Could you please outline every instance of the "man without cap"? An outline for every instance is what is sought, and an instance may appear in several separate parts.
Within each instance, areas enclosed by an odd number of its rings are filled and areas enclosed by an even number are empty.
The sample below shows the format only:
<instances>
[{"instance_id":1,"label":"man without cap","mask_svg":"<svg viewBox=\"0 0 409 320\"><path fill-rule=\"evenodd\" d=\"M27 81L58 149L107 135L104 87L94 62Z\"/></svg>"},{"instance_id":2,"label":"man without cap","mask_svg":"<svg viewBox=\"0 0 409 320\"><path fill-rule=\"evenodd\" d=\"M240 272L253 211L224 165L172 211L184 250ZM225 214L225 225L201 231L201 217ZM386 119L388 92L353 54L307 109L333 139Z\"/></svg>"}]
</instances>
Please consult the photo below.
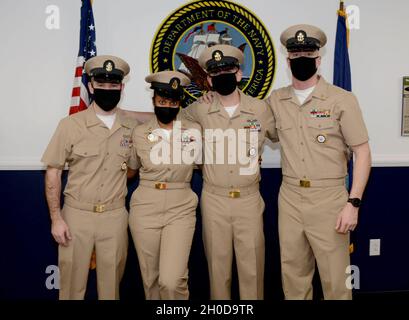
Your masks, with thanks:
<instances>
[{"instance_id":1,"label":"man without cap","mask_svg":"<svg viewBox=\"0 0 409 320\"><path fill-rule=\"evenodd\" d=\"M323 31L311 25L295 25L285 30L281 36L281 42L288 50L287 61L292 73L292 85L274 91L268 100L276 120L276 127L281 146L281 159L283 179L279 195L279 233L281 257L282 281L286 299L312 299L312 280L317 262L325 299L352 299L351 288L347 283L348 273L347 268L350 264L349 249L349 232L354 230L357 224L359 207L370 171L371 159L367 131L357 99L353 94L326 82L324 78L316 73L321 61L320 50L326 43L326 37ZM356 157L353 173L353 183L349 195L345 186L345 178L347 174L347 163L350 157L350 148Z\"/></svg>"},{"instance_id":2,"label":"man without cap","mask_svg":"<svg viewBox=\"0 0 409 320\"><path fill-rule=\"evenodd\" d=\"M113 56L98 56L88 60L85 65L85 70L91 79L89 89L95 98L87 110L72 115L61 120L42 158L47 168L45 180L46 194L52 225L51 231L54 238L59 245L60 299L83 299L86 290L89 266L92 252L96 249L98 299L119 299L119 286L124 270L127 254L128 240L127 236L128 218L125 202L128 163L131 162L132 132L137 122L126 118L117 106L120 100L123 87L122 80L129 72L129 66L123 59ZM68 179L64 192L64 207L60 209L61 173L67 163L69 168Z\"/></svg>"},{"instance_id":3,"label":"man without cap","mask_svg":"<svg viewBox=\"0 0 409 320\"><path fill-rule=\"evenodd\" d=\"M241 299L263 299L264 287L264 243L263 222L264 202L259 191L260 170L259 163L262 147L266 137L276 141L271 129L275 128L271 110L265 102L246 95L237 88L242 76L240 66L244 59L243 51L228 45L216 45L205 49L199 59L200 66L207 71L209 83L216 93L213 102L209 105L197 101L182 111L188 119L201 124L204 138L203 188L201 200L201 208L204 246L208 264L211 296L212 299L231 299L232 254L235 254L237 266ZM248 162L237 161L243 151Z\"/></svg>"}]
</instances>

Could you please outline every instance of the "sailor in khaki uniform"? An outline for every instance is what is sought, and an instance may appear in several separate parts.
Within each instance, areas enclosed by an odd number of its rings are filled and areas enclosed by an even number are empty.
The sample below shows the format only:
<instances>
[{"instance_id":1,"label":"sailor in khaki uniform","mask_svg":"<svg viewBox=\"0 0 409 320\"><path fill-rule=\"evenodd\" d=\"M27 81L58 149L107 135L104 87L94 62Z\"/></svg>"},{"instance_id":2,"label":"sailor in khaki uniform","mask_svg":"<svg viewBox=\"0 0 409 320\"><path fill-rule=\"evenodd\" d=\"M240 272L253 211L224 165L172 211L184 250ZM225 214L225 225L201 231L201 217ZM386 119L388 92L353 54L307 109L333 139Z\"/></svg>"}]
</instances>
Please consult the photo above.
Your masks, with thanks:
<instances>
[{"instance_id":1,"label":"sailor in khaki uniform","mask_svg":"<svg viewBox=\"0 0 409 320\"><path fill-rule=\"evenodd\" d=\"M203 172L204 182L201 203L201 209L203 225L203 238L208 264L212 299L231 299L231 278L233 253L236 258L241 299L262 299L264 286L264 243L263 222L264 202L259 192L259 182L260 178L259 163L262 147L266 137L276 140L272 132L275 127L271 110L265 102L245 95L236 87L242 76L240 66L245 58L242 51L230 45L217 45L206 49L199 58L199 63L208 73L208 81L216 92L212 104L196 102L183 110L187 118L200 124L203 130L204 144L204 155Z\"/></svg>"},{"instance_id":2,"label":"sailor in khaki uniform","mask_svg":"<svg viewBox=\"0 0 409 320\"><path fill-rule=\"evenodd\" d=\"M349 231L353 231L357 223L359 205L368 177L371 163L367 132L358 102L353 94L326 82L322 76L317 75L317 69L320 64L320 49L326 44L326 36L320 29L309 25L295 25L282 32L281 41L288 51L288 63L292 72L292 85L275 91L271 94L269 101L276 120L276 127L281 145L281 156L283 179L279 196L279 231L283 286L286 299L312 299L312 281L316 260L318 267L325 299L351 299L351 290L346 286L347 268L350 264L349 251ZM351 148L356 158L354 167L352 188L349 195L344 185Z\"/></svg>"},{"instance_id":3,"label":"sailor in khaki uniform","mask_svg":"<svg viewBox=\"0 0 409 320\"><path fill-rule=\"evenodd\" d=\"M183 73L172 71L161 71L148 76L146 80L154 91L153 103L155 110L155 116L149 121L136 128L133 135L134 146L133 150L137 162L130 169L139 169L140 182L138 187L132 195L129 224L137 253L143 281L146 299L187 300L189 296L188 283L188 262L195 226L198 197L192 190L190 185L194 165L201 156L200 126L184 119L179 115L180 105L183 94L183 86L189 85L190 81ZM198 147L192 147L198 142Z\"/></svg>"},{"instance_id":4,"label":"sailor in khaki uniform","mask_svg":"<svg viewBox=\"0 0 409 320\"><path fill-rule=\"evenodd\" d=\"M94 249L96 250L98 299L118 299L120 281L124 270L127 253L127 236L128 216L125 206L127 165L131 158L132 134L135 122L124 117L117 105L120 99L123 86L122 80L129 72L129 66L124 60L113 56L98 56L88 60L85 65L85 70L91 78L89 89L94 95L94 101L86 110L65 118L60 122L41 160L47 165L46 180L46 194L52 221L52 234L59 245L60 299L83 299L86 288L91 255ZM60 211L61 174L67 162L69 167L68 179L64 192L64 207Z\"/></svg>"}]
</instances>

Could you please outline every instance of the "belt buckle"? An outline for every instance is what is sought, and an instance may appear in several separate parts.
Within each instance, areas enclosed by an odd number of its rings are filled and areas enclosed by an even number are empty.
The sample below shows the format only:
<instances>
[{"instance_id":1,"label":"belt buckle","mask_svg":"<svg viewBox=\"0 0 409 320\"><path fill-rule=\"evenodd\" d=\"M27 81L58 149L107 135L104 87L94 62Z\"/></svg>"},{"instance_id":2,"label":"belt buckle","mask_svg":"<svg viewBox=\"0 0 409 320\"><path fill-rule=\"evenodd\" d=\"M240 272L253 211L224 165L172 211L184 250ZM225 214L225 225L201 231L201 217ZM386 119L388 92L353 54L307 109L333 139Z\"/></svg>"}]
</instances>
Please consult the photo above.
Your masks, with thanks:
<instances>
[{"instance_id":1,"label":"belt buckle","mask_svg":"<svg viewBox=\"0 0 409 320\"><path fill-rule=\"evenodd\" d=\"M156 183L155 186L156 189L162 190L166 189L166 184L164 183Z\"/></svg>"},{"instance_id":2,"label":"belt buckle","mask_svg":"<svg viewBox=\"0 0 409 320\"><path fill-rule=\"evenodd\" d=\"M99 205L94 205L94 212L99 213L103 213L105 210L105 205L101 204L97 204Z\"/></svg>"},{"instance_id":3,"label":"belt buckle","mask_svg":"<svg viewBox=\"0 0 409 320\"><path fill-rule=\"evenodd\" d=\"M309 188L311 187L311 182L307 180L300 180L300 187Z\"/></svg>"},{"instance_id":4,"label":"belt buckle","mask_svg":"<svg viewBox=\"0 0 409 320\"><path fill-rule=\"evenodd\" d=\"M240 190L234 190L229 192L229 197L232 198L239 198L240 196Z\"/></svg>"}]
</instances>

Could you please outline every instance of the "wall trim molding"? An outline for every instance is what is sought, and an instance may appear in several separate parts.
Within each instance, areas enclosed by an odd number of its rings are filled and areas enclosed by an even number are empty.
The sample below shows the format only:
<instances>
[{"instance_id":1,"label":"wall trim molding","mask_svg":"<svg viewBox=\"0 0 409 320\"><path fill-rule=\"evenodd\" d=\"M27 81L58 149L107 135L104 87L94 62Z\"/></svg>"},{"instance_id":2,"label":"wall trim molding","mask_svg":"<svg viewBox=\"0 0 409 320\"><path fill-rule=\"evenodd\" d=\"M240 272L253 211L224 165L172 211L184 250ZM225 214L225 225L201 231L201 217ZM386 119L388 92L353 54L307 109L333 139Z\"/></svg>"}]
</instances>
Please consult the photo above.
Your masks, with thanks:
<instances>
[{"instance_id":1,"label":"wall trim molding","mask_svg":"<svg viewBox=\"0 0 409 320\"><path fill-rule=\"evenodd\" d=\"M20 157L12 158L0 158L0 170L4 171L21 170L45 170L45 166L43 164L38 158L31 157L19 158ZM409 154L391 155L393 154L373 154L372 157L373 161L372 166L375 167L409 167ZM275 152L268 152L263 155L263 161L262 168L281 168L280 162L279 153Z\"/></svg>"}]
</instances>

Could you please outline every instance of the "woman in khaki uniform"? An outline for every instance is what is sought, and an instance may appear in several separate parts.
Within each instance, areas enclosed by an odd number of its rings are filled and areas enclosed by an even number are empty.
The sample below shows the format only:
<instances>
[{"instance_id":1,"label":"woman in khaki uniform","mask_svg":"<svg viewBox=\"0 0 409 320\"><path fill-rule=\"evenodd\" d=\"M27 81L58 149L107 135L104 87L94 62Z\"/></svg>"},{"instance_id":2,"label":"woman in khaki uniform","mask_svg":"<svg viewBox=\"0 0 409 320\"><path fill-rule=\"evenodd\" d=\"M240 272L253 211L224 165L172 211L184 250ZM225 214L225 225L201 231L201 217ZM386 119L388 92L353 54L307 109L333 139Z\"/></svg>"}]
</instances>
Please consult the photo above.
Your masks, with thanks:
<instances>
[{"instance_id":1,"label":"woman in khaki uniform","mask_svg":"<svg viewBox=\"0 0 409 320\"><path fill-rule=\"evenodd\" d=\"M188 263L192 240L195 228L198 197L192 190L190 184L196 156L201 151L200 129L198 125L183 119L178 115L184 86L189 84L190 80L180 72L170 71L163 71L150 75L145 79L154 91L153 102L155 109L155 117L135 129L133 136L133 149L135 161L130 167L135 170L139 169L140 182L138 187L132 195L129 224L139 261L144 287L146 299L189 299L188 280Z\"/></svg>"}]
</instances>

